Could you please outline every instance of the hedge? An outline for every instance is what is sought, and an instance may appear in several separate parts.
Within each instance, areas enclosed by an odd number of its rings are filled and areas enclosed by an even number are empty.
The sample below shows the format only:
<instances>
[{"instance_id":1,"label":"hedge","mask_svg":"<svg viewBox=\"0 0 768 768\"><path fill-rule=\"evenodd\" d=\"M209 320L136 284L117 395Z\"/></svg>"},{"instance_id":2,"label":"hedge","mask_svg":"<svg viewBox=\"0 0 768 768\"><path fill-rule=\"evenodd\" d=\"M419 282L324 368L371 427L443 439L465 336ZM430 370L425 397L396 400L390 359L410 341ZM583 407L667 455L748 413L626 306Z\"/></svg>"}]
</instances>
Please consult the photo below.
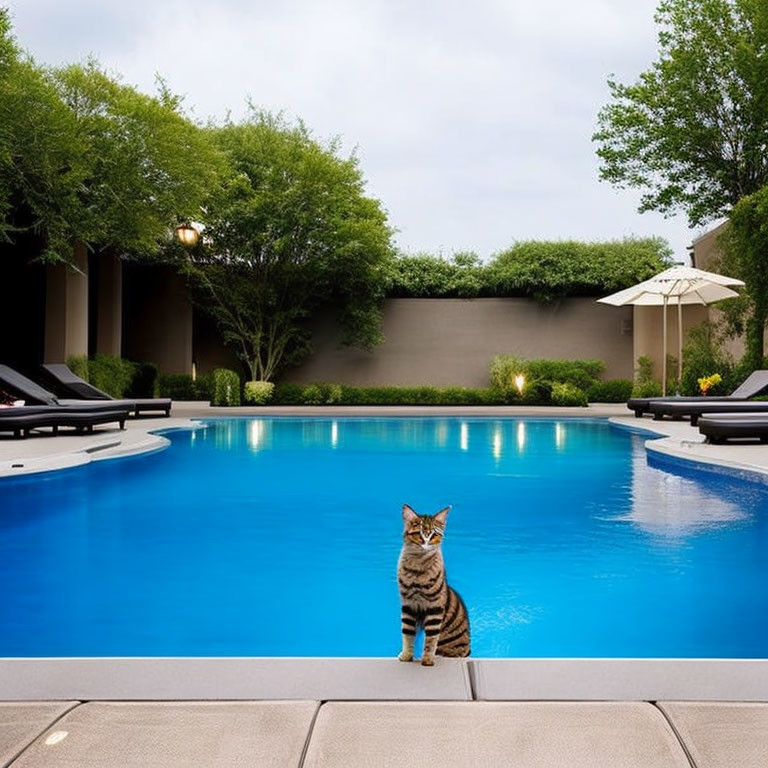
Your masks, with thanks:
<instances>
[{"instance_id":1,"label":"hedge","mask_svg":"<svg viewBox=\"0 0 768 768\"><path fill-rule=\"evenodd\" d=\"M429 406L490 405L586 405L587 400L584 391L572 384L542 381L533 381L525 390L523 396L513 393L505 394L493 388L443 387L351 387L337 384L319 383L304 385L290 383L276 384L269 405L371 405L386 406L409 405Z\"/></svg>"},{"instance_id":2,"label":"hedge","mask_svg":"<svg viewBox=\"0 0 768 768\"><path fill-rule=\"evenodd\" d=\"M158 396L163 397L168 397L174 400L189 401L211 401L211 379L209 375L198 375L194 381L190 374L161 374L158 378Z\"/></svg>"},{"instance_id":3,"label":"hedge","mask_svg":"<svg viewBox=\"0 0 768 768\"><path fill-rule=\"evenodd\" d=\"M394 297L431 298L516 297L531 297L546 302L569 296L591 296L614 292L648 278L668 266L672 252L667 242L660 238L628 238L618 241L588 243L572 241L524 241L496 254L486 266L473 254L458 254L450 261L430 254L402 255L392 265L387 296Z\"/></svg>"},{"instance_id":4,"label":"hedge","mask_svg":"<svg viewBox=\"0 0 768 768\"><path fill-rule=\"evenodd\" d=\"M156 395L157 366L147 363L138 363L114 356L97 354L91 360L83 356L70 356L67 360L68 367L76 374L97 388L118 399L129 397L140 398L150 398Z\"/></svg>"}]
</instances>

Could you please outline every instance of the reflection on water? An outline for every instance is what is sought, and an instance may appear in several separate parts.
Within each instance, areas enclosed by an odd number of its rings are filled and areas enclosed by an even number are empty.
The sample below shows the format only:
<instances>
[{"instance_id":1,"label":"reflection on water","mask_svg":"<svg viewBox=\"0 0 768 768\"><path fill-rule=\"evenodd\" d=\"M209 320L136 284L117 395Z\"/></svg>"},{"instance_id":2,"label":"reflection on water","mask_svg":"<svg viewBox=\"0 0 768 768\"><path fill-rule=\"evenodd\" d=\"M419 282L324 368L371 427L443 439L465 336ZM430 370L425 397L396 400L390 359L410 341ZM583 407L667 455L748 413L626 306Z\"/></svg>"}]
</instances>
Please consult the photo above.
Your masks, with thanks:
<instances>
[{"instance_id":1,"label":"reflection on water","mask_svg":"<svg viewBox=\"0 0 768 768\"><path fill-rule=\"evenodd\" d=\"M261 420L254 420L249 424L248 437L249 447L254 451L258 451L262 447L262 443L264 439L265 428L265 422Z\"/></svg>"},{"instance_id":2,"label":"reflection on water","mask_svg":"<svg viewBox=\"0 0 768 768\"><path fill-rule=\"evenodd\" d=\"M526 443L526 422L521 421L517 424L516 431L516 443L519 454L524 451Z\"/></svg>"},{"instance_id":3,"label":"reflection on water","mask_svg":"<svg viewBox=\"0 0 768 768\"><path fill-rule=\"evenodd\" d=\"M335 449L338 445L338 422L334 420L331 425L331 444Z\"/></svg>"},{"instance_id":4,"label":"reflection on water","mask_svg":"<svg viewBox=\"0 0 768 768\"><path fill-rule=\"evenodd\" d=\"M467 451L469 447L469 442L468 438L469 434L469 428L467 422L461 422L460 427L460 447L462 451Z\"/></svg>"},{"instance_id":5,"label":"reflection on water","mask_svg":"<svg viewBox=\"0 0 768 768\"><path fill-rule=\"evenodd\" d=\"M683 537L700 531L724 526L747 519L749 515L739 506L737 500L726 498L711 491L703 483L678 475L648 467L644 448L633 450L632 460L631 511L614 519L630 521L643 530L652 534L673 537Z\"/></svg>"},{"instance_id":6,"label":"reflection on water","mask_svg":"<svg viewBox=\"0 0 768 768\"><path fill-rule=\"evenodd\" d=\"M495 461L499 461L502 454L503 443L502 428L498 423L494 428L492 450Z\"/></svg>"},{"instance_id":7,"label":"reflection on water","mask_svg":"<svg viewBox=\"0 0 768 768\"><path fill-rule=\"evenodd\" d=\"M557 450L562 451L565 447L566 430L565 425L559 422L555 422L555 443Z\"/></svg>"}]
</instances>

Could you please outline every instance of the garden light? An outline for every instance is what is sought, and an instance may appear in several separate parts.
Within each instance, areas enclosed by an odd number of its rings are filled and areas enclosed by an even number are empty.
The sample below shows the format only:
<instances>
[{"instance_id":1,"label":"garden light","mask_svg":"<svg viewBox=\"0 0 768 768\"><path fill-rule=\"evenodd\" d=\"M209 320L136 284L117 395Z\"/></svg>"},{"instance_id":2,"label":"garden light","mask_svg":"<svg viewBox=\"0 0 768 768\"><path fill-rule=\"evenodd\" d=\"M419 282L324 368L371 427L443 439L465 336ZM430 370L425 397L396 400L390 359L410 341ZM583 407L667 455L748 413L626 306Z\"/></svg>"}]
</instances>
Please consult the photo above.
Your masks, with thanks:
<instances>
[{"instance_id":1,"label":"garden light","mask_svg":"<svg viewBox=\"0 0 768 768\"><path fill-rule=\"evenodd\" d=\"M522 395L525 384L525 374L519 374L514 377L514 381L515 385L518 390L518 392Z\"/></svg>"},{"instance_id":2,"label":"garden light","mask_svg":"<svg viewBox=\"0 0 768 768\"><path fill-rule=\"evenodd\" d=\"M200 236L199 231L188 222L185 222L176 227L175 233L179 241L186 247L192 247L196 246Z\"/></svg>"}]
</instances>

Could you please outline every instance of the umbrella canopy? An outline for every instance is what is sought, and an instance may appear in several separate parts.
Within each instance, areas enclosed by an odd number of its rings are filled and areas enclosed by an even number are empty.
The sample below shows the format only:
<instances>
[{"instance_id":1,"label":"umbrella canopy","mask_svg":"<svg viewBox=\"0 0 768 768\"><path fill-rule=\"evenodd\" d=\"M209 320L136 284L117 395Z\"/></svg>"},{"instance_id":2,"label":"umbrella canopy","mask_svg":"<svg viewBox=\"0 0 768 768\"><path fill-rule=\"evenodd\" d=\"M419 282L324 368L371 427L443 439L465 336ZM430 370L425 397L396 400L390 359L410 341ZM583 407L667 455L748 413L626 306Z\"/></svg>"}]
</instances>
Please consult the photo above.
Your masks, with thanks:
<instances>
[{"instance_id":1,"label":"umbrella canopy","mask_svg":"<svg viewBox=\"0 0 768 768\"><path fill-rule=\"evenodd\" d=\"M662 381L663 393L666 394L667 322L667 307L670 299L678 306L678 367L677 386L679 391L682 372L682 305L705 305L739 295L730 286L744 286L744 281L686 266L674 266L645 281L598 300L599 302L617 306L634 305L663 307L663 362Z\"/></svg>"}]
</instances>

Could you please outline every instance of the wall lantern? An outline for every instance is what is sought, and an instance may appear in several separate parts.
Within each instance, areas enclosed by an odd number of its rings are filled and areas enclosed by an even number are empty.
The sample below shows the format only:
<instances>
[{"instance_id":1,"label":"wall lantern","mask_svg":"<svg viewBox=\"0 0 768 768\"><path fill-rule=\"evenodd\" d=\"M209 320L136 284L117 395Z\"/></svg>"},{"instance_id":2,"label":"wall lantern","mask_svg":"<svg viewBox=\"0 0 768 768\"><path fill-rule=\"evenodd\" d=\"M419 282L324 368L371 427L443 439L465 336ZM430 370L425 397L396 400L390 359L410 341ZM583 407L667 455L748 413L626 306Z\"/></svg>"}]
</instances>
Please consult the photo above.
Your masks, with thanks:
<instances>
[{"instance_id":1,"label":"wall lantern","mask_svg":"<svg viewBox=\"0 0 768 768\"><path fill-rule=\"evenodd\" d=\"M178 239L184 246L192 248L197 245L200 235L199 231L188 222L185 222L176 227L175 232Z\"/></svg>"}]
</instances>

